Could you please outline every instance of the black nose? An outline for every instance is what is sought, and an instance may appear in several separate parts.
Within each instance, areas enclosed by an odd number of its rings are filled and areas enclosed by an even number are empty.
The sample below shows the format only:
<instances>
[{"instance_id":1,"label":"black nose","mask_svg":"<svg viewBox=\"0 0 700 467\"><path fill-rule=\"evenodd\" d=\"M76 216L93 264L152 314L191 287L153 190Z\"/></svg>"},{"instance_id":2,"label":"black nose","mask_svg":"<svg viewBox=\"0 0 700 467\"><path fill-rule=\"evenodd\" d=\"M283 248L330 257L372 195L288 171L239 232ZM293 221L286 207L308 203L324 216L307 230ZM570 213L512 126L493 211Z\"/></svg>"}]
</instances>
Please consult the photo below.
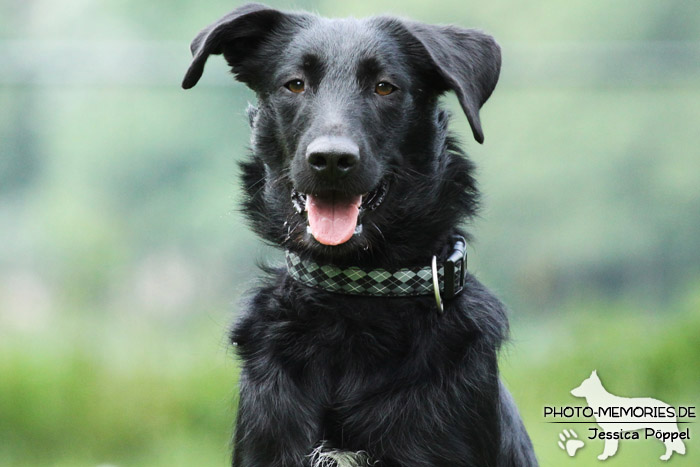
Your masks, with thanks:
<instances>
[{"instance_id":1,"label":"black nose","mask_svg":"<svg viewBox=\"0 0 700 467\"><path fill-rule=\"evenodd\" d=\"M306 153L306 159L309 166L313 172L331 181L339 179L348 175L358 166L360 161L359 148L353 141L346 137L332 136L324 136L315 139L308 145Z\"/></svg>"}]
</instances>

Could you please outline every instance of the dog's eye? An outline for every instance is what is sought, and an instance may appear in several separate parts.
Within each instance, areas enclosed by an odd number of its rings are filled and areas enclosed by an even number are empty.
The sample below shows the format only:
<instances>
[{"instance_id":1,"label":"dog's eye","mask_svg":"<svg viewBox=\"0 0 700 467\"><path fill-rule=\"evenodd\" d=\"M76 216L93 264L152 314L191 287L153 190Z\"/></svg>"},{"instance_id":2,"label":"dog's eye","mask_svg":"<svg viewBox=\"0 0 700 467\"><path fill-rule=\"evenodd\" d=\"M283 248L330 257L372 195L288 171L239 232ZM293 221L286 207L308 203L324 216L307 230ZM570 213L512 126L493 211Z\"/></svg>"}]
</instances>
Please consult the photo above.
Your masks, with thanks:
<instances>
[{"instance_id":1,"label":"dog's eye","mask_svg":"<svg viewBox=\"0 0 700 467\"><path fill-rule=\"evenodd\" d=\"M304 81L297 79L289 81L285 85L285 87L294 93L300 93L304 91L305 89L305 85Z\"/></svg>"},{"instance_id":2,"label":"dog's eye","mask_svg":"<svg viewBox=\"0 0 700 467\"><path fill-rule=\"evenodd\" d=\"M379 82L375 87L375 92L380 95L382 96L386 96L390 94L395 91L396 87L393 85L387 82Z\"/></svg>"}]
</instances>

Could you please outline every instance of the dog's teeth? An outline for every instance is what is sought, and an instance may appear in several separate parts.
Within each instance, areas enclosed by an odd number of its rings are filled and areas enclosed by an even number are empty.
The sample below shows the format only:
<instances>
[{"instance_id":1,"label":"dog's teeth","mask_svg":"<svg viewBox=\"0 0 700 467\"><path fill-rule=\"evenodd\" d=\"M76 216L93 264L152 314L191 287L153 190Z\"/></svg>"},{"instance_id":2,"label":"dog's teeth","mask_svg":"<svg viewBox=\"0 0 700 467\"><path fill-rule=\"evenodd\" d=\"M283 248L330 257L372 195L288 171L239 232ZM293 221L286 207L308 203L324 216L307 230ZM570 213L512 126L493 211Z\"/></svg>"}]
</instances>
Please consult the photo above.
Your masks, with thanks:
<instances>
[{"instance_id":1,"label":"dog's teeth","mask_svg":"<svg viewBox=\"0 0 700 467\"><path fill-rule=\"evenodd\" d=\"M363 225L362 224L358 224L355 229L354 234L358 234L362 233L363 229Z\"/></svg>"}]
</instances>

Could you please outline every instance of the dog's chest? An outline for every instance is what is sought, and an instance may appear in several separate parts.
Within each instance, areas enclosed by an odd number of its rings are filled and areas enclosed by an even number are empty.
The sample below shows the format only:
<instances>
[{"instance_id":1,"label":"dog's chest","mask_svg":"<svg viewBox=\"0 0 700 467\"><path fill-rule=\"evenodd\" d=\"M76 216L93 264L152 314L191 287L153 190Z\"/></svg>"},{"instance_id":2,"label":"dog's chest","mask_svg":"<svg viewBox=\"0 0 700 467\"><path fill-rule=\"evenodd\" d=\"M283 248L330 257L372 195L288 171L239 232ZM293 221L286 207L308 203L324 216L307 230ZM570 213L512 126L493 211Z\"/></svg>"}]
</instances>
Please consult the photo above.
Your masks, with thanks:
<instances>
[{"instance_id":1,"label":"dog's chest","mask_svg":"<svg viewBox=\"0 0 700 467\"><path fill-rule=\"evenodd\" d=\"M272 320L268 323L263 342L259 342L262 351L290 369L292 377L300 382L310 379L322 378L340 383L345 378L363 378L370 377L378 372L386 374L388 368L395 368L410 357L409 355L419 340L414 325L407 320L367 317L363 314L347 314L327 310L317 313L292 313L285 317Z\"/></svg>"},{"instance_id":2,"label":"dog's chest","mask_svg":"<svg viewBox=\"0 0 700 467\"><path fill-rule=\"evenodd\" d=\"M408 371L416 377L430 368L423 364L427 359L416 357L430 351L434 344L429 337L436 334L433 321L420 307L415 310L397 309L391 306L353 309L347 306L334 308L275 310L274 314L259 309L252 324L239 323L234 333L244 337L239 353L243 359L243 371L255 373L257 381L263 380L270 375L283 375L286 381L307 397L316 398L323 406L350 407L363 404L363 398L385 386L395 383L396 375Z\"/></svg>"}]
</instances>

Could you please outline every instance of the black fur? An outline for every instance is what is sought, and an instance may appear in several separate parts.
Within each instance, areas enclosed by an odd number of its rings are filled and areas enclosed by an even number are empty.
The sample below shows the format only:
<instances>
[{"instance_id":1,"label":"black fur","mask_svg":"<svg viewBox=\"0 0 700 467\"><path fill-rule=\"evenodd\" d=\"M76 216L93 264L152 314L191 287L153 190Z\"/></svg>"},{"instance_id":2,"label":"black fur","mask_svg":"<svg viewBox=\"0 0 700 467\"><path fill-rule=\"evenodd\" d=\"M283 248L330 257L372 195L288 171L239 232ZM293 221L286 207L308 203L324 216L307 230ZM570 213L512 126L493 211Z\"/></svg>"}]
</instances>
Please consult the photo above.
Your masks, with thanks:
<instances>
[{"instance_id":1,"label":"black fur","mask_svg":"<svg viewBox=\"0 0 700 467\"><path fill-rule=\"evenodd\" d=\"M448 236L463 232L459 226L475 214L479 200L472 165L447 133L448 114L437 106L439 96L450 89L456 92L478 142L484 140L478 112L495 87L500 67L500 51L492 38L478 31L428 25L384 17L361 20L328 20L311 15L285 13L252 3L236 10L202 31L192 43L194 59L182 85L188 89L197 83L209 54L223 54L237 77L258 93L258 105L248 110L253 134L252 157L243 163L244 211L254 229L264 240L312 259L344 265L391 268L429 264L433 254L445 257ZM509 330L502 304L469 273L463 294L445 302L445 314L438 314L433 297L385 298L339 295L300 285L283 269L270 271L239 317L231 335L243 363L233 463L235 467L307 466L315 449L364 451L377 466L536 466L533 449L510 396L498 380L497 353ZM344 196L370 192L384 182L389 188L382 204L361 214L363 231L338 246L323 245L307 232L305 215L294 208L293 192ZM330 135L346 137L359 147L360 163L345 177L328 181L310 169L306 149L312 140ZM377 82L390 82L396 90L387 96L374 92ZM294 94L284 84L302 79L305 91Z\"/></svg>"}]
</instances>

